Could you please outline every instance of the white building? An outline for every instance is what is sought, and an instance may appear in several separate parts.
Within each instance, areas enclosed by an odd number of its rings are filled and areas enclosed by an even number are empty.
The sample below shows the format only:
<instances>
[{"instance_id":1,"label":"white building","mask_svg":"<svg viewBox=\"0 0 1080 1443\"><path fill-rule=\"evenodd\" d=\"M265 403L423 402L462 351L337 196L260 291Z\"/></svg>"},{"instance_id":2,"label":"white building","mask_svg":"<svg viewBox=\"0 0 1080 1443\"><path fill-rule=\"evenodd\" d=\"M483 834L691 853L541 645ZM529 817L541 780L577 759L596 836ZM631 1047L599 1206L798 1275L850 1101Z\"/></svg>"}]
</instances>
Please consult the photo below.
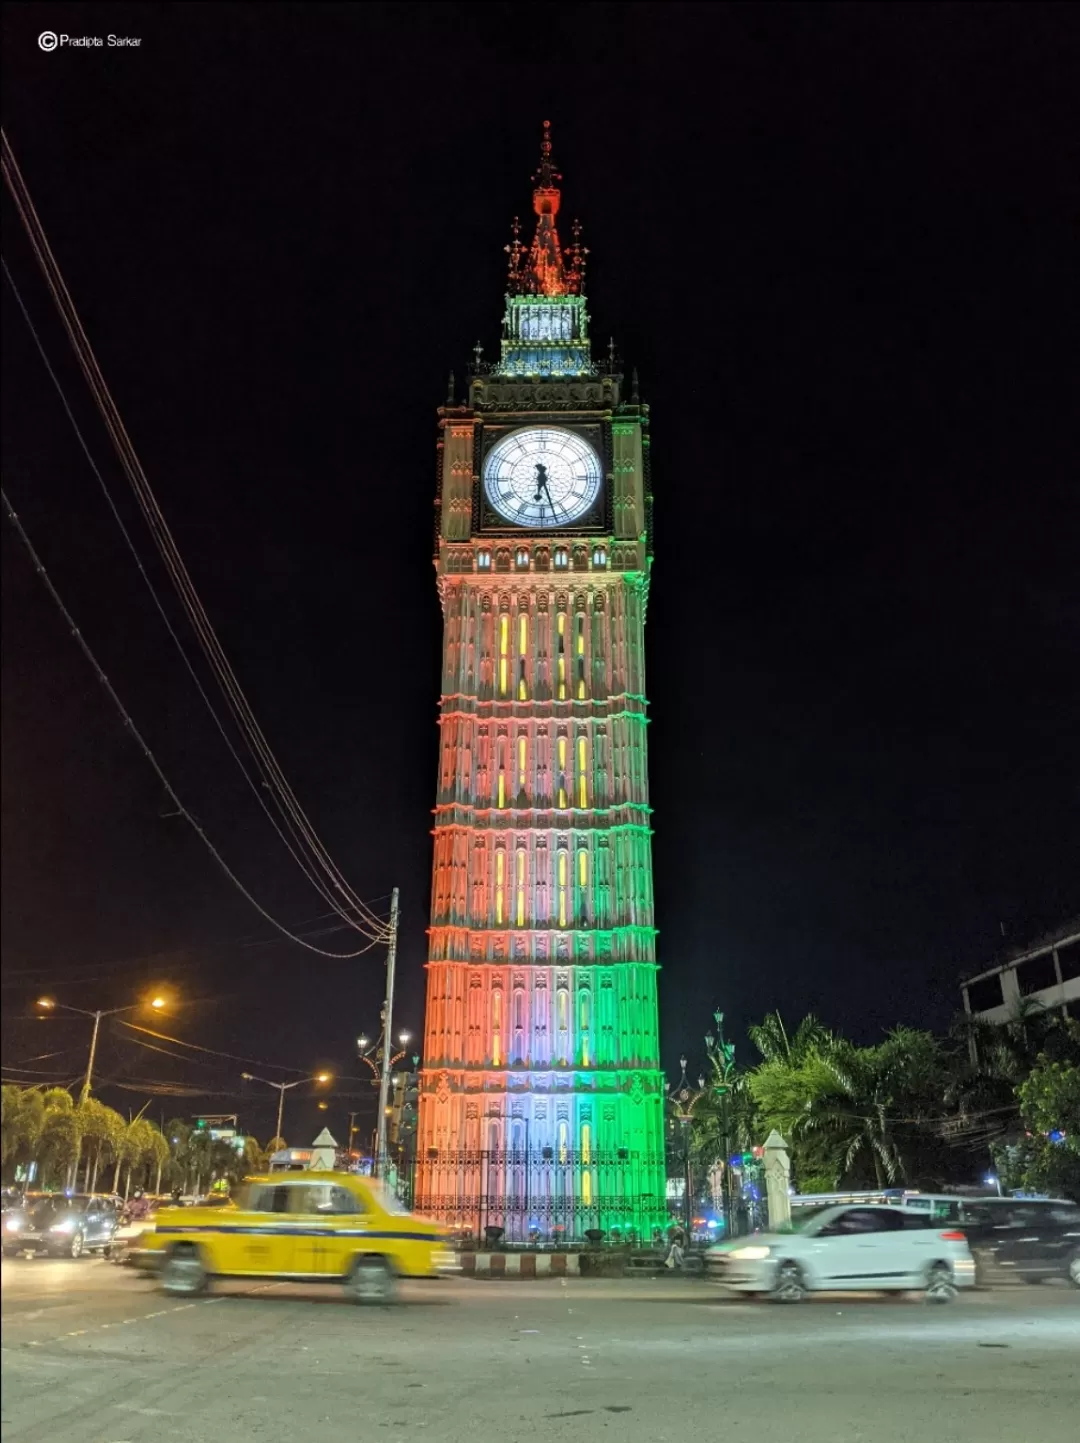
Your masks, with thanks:
<instances>
[{"instance_id":1,"label":"white building","mask_svg":"<svg viewBox=\"0 0 1080 1443\"><path fill-rule=\"evenodd\" d=\"M962 983L965 1012L986 1022L1003 1023L1015 1016L1024 999L1030 999L1049 1010L1060 1009L1080 1021L1080 922L1073 922L1036 946L1020 951L993 967L974 975Z\"/></svg>"}]
</instances>

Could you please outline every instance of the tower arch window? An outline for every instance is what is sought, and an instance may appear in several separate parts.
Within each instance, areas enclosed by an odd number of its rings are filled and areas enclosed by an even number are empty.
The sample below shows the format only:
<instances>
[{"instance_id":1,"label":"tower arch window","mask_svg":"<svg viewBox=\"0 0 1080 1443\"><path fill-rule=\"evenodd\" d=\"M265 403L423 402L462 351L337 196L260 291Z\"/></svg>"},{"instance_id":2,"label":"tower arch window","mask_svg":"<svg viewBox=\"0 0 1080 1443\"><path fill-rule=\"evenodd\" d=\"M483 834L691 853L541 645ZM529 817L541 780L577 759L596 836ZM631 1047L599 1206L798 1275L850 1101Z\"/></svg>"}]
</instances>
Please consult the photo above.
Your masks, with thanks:
<instances>
[{"instance_id":1,"label":"tower arch window","mask_svg":"<svg viewBox=\"0 0 1080 1443\"><path fill-rule=\"evenodd\" d=\"M588 805L587 762L587 743L584 732L577 737L577 804L579 808L586 809Z\"/></svg>"},{"instance_id":2,"label":"tower arch window","mask_svg":"<svg viewBox=\"0 0 1080 1443\"><path fill-rule=\"evenodd\" d=\"M568 855L565 848L560 847L557 854L557 915L559 927L564 928L568 925Z\"/></svg>"},{"instance_id":3,"label":"tower arch window","mask_svg":"<svg viewBox=\"0 0 1080 1443\"><path fill-rule=\"evenodd\" d=\"M600 569L606 568L607 564L607 552L605 547L601 546L596 546L593 550L592 557L593 567Z\"/></svg>"},{"instance_id":4,"label":"tower arch window","mask_svg":"<svg viewBox=\"0 0 1080 1443\"><path fill-rule=\"evenodd\" d=\"M519 845L516 851L515 858L516 875L515 880L516 899L515 904L515 920L517 928L523 928L526 924L526 853L524 845Z\"/></svg>"},{"instance_id":5,"label":"tower arch window","mask_svg":"<svg viewBox=\"0 0 1080 1443\"><path fill-rule=\"evenodd\" d=\"M566 615L565 609L560 609L557 614L556 621L556 692L558 700L565 700L567 696Z\"/></svg>"},{"instance_id":6,"label":"tower arch window","mask_svg":"<svg viewBox=\"0 0 1080 1443\"><path fill-rule=\"evenodd\" d=\"M509 646L510 638L509 634L510 620L509 616L504 612L499 615L499 691L501 696L506 696L508 692L509 672Z\"/></svg>"},{"instance_id":7,"label":"tower arch window","mask_svg":"<svg viewBox=\"0 0 1080 1443\"><path fill-rule=\"evenodd\" d=\"M556 742L557 764L557 805L560 809L564 809L568 806L567 785L568 761L568 747L566 733L560 733Z\"/></svg>"},{"instance_id":8,"label":"tower arch window","mask_svg":"<svg viewBox=\"0 0 1080 1443\"><path fill-rule=\"evenodd\" d=\"M569 1062L569 993L567 987L559 987L556 992L556 1021L555 1058L558 1063L565 1065Z\"/></svg>"},{"instance_id":9,"label":"tower arch window","mask_svg":"<svg viewBox=\"0 0 1080 1443\"><path fill-rule=\"evenodd\" d=\"M505 910L505 852L501 847L496 851L495 864L495 917L496 925L503 925Z\"/></svg>"},{"instance_id":10,"label":"tower arch window","mask_svg":"<svg viewBox=\"0 0 1080 1443\"><path fill-rule=\"evenodd\" d=\"M591 1066L593 1062L591 1036L592 1010L592 1000L590 991L584 987L579 993L578 1001L581 1063L585 1067Z\"/></svg>"},{"instance_id":11,"label":"tower arch window","mask_svg":"<svg viewBox=\"0 0 1080 1443\"><path fill-rule=\"evenodd\" d=\"M549 918L549 884L547 843L545 839L539 838L536 844L535 873L536 887L536 917L539 924L546 924Z\"/></svg>"},{"instance_id":12,"label":"tower arch window","mask_svg":"<svg viewBox=\"0 0 1080 1443\"><path fill-rule=\"evenodd\" d=\"M559 546L554 549L553 558L554 568L558 570L565 570L569 568L569 550L564 546ZM489 556L489 565L490 563L490 554Z\"/></svg>"},{"instance_id":13,"label":"tower arch window","mask_svg":"<svg viewBox=\"0 0 1080 1443\"><path fill-rule=\"evenodd\" d=\"M518 700L523 701L528 700L528 689L526 675L529 635L528 615L524 612L520 612L518 620L518 681L517 690Z\"/></svg>"},{"instance_id":14,"label":"tower arch window","mask_svg":"<svg viewBox=\"0 0 1080 1443\"><path fill-rule=\"evenodd\" d=\"M528 744L526 732L520 732L517 739L517 779L518 805L527 805L528 795Z\"/></svg>"},{"instance_id":15,"label":"tower arch window","mask_svg":"<svg viewBox=\"0 0 1080 1443\"><path fill-rule=\"evenodd\" d=\"M524 988L515 988L512 1001L512 1020L513 1036L511 1061L522 1064L526 1059L526 1002Z\"/></svg>"},{"instance_id":16,"label":"tower arch window","mask_svg":"<svg viewBox=\"0 0 1080 1443\"><path fill-rule=\"evenodd\" d=\"M577 893L575 909L575 914L579 920L579 925L584 926L588 925L590 869L589 864L589 853L586 846L582 845L577 849L576 868L576 889Z\"/></svg>"},{"instance_id":17,"label":"tower arch window","mask_svg":"<svg viewBox=\"0 0 1080 1443\"><path fill-rule=\"evenodd\" d=\"M585 615L579 614L576 619L575 664L576 678L576 694L578 699L582 700L586 698L585 657Z\"/></svg>"},{"instance_id":18,"label":"tower arch window","mask_svg":"<svg viewBox=\"0 0 1080 1443\"><path fill-rule=\"evenodd\" d=\"M502 994L499 989L492 992L491 1007L492 1037L492 1066L501 1067L503 1063L502 1030L503 1025Z\"/></svg>"},{"instance_id":19,"label":"tower arch window","mask_svg":"<svg viewBox=\"0 0 1080 1443\"><path fill-rule=\"evenodd\" d=\"M581 1183L581 1197L584 1207L591 1207L593 1200L593 1181L591 1169L592 1163L592 1135L590 1122L582 1122L580 1130L580 1154L582 1166Z\"/></svg>"},{"instance_id":20,"label":"tower arch window","mask_svg":"<svg viewBox=\"0 0 1080 1443\"><path fill-rule=\"evenodd\" d=\"M507 753L508 741L505 736L500 736L497 740L496 748L497 752L497 779L496 800L498 808L506 807L507 791L507 774L508 762Z\"/></svg>"},{"instance_id":21,"label":"tower arch window","mask_svg":"<svg viewBox=\"0 0 1080 1443\"><path fill-rule=\"evenodd\" d=\"M528 569L530 560L530 554L528 549L524 547L518 547L515 553L515 563L518 569Z\"/></svg>"},{"instance_id":22,"label":"tower arch window","mask_svg":"<svg viewBox=\"0 0 1080 1443\"><path fill-rule=\"evenodd\" d=\"M476 559L477 569L483 571L490 571L492 564L492 555L489 549L484 548L478 551Z\"/></svg>"},{"instance_id":23,"label":"tower arch window","mask_svg":"<svg viewBox=\"0 0 1080 1443\"><path fill-rule=\"evenodd\" d=\"M558 1160L561 1165L565 1165L568 1160L569 1132L569 1125L567 1121L563 1120L558 1123Z\"/></svg>"}]
</instances>

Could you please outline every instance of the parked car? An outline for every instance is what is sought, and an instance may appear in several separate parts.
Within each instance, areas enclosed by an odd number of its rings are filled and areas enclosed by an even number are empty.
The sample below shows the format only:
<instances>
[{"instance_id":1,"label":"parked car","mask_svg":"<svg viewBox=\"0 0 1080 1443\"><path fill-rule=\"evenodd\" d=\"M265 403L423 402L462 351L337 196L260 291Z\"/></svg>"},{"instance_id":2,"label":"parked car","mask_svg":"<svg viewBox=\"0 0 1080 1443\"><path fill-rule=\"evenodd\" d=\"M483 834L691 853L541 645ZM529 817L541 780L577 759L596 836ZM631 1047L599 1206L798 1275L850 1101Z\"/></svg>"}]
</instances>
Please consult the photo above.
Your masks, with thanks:
<instances>
[{"instance_id":1,"label":"parked car","mask_svg":"<svg viewBox=\"0 0 1080 1443\"><path fill-rule=\"evenodd\" d=\"M958 1226L965 1232L980 1269L980 1279L989 1283L1008 1275L1029 1282L1040 1282L1049 1278L1062 1278L1080 1289L1080 1205L1065 1200L995 1198L964 1201Z\"/></svg>"},{"instance_id":2,"label":"parked car","mask_svg":"<svg viewBox=\"0 0 1080 1443\"><path fill-rule=\"evenodd\" d=\"M203 1292L212 1277L255 1277L342 1284L353 1301L366 1303L390 1301L400 1276L426 1278L457 1270L457 1257L447 1246L447 1234L440 1224L414 1217L380 1186L350 1174L322 1172L277 1173L247 1181L235 1200L223 1206L161 1209L140 1238L132 1263L156 1268L166 1292L187 1295Z\"/></svg>"},{"instance_id":3,"label":"parked car","mask_svg":"<svg viewBox=\"0 0 1080 1443\"><path fill-rule=\"evenodd\" d=\"M77 1259L86 1251L98 1250L107 1254L119 1224L116 1208L108 1198L91 1194L53 1194L37 1200L24 1212L5 1219L3 1255L10 1258L21 1252L40 1252ZM18 1226L9 1228L9 1223L18 1218Z\"/></svg>"},{"instance_id":4,"label":"parked car","mask_svg":"<svg viewBox=\"0 0 1080 1443\"><path fill-rule=\"evenodd\" d=\"M706 1273L712 1279L741 1292L766 1295L778 1302L797 1302L811 1291L923 1291L930 1302L948 1302L959 1288L974 1286L975 1264L963 1232L889 1205L831 1206L804 1211L794 1219L791 1232L758 1234L716 1245L706 1252Z\"/></svg>"}]
</instances>

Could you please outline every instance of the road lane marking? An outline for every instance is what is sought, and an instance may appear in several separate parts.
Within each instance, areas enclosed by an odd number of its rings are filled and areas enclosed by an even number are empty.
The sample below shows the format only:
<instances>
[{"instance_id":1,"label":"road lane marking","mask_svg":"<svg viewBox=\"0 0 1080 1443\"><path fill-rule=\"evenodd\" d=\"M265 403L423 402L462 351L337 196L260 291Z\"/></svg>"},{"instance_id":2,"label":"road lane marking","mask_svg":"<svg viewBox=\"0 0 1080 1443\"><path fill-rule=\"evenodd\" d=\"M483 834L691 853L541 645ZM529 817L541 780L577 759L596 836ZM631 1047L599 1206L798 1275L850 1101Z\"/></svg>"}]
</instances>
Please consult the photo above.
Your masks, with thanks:
<instances>
[{"instance_id":1,"label":"road lane marking","mask_svg":"<svg viewBox=\"0 0 1080 1443\"><path fill-rule=\"evenodd\" d=\"M83 1336L89 1333L130 1325L177 1312L226 1301L228 1296L237 1295L221 1295L214 1297L201 1299L190 1303L157 1310L147 1314L115 1321L98 1324L91 1328L66 1332L48 1339L29 1340L15 1346L28 1347L39 1347L51 1342L59 1342L67 1338ZM251 1287L238 1296L244 1296L282 1286L278 1281Z\"/></svg>"}]
</instances>

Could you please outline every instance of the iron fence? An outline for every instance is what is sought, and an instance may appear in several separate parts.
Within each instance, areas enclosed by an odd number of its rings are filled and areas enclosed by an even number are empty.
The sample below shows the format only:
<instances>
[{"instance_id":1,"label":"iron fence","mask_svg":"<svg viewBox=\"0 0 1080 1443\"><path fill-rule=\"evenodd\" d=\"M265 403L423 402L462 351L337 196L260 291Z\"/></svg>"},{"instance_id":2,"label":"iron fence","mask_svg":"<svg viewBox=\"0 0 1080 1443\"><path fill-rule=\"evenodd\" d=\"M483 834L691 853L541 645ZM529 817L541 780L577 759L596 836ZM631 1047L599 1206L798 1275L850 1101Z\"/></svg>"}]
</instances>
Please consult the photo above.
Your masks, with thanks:
<instances>
[{"instance_id":1,"label":"iron fence","mask_svg":"<svg viewBox=\"0 0 1080 1443\"><path fill-rule=\"evenodd\" d=\"M437 1217L452 1227L481 1241L544 1244L584 1241L590 1233L631 1241L650 1238L667 1224L664 1158L625 1150L580 1152L544 1146L536 1149L434 1149L414 1160L411 1203L417 1212ZM402 1166L402 1181L411 1169Z\"/></svg>"}]
</instances>

